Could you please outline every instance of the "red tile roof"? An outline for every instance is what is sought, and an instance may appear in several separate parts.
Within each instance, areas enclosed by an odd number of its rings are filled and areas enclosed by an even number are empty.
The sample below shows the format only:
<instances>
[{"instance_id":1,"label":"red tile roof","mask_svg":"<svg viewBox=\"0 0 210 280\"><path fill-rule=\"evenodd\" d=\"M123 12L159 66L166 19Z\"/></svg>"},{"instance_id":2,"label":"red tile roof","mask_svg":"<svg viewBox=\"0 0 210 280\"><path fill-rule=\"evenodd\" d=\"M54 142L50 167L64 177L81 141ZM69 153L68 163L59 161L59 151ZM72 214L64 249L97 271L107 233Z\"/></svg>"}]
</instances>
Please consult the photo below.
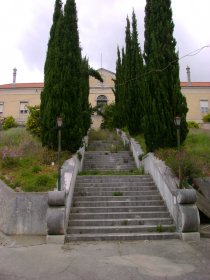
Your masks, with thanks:
<instances>
[{"instance_id":1,"label":"red tile roof","mask_svg":"<svg viewBox=\"0 0 210 280\"><path fill-rule=\"evenodd\" d=\"M44 87L44 83L16 83L15 86L12 84L8 84L0 85L0 89L6 89L23 88L42 88ZM181 87L210 87L210 82L192 82L190 86L188 82L182 82L180 83Z\"/></svg>"},{"instance_id":2,"label":"red tile roof","mask_svg":"<svg viewBox=\"0 0 210 280\"><path fill-rule=\"evenodd\" d=\"M210 87L210 82L191 82L190 86L188 82L181 82L180 85L181 83L181 87Z\"/></svg>"},{"instance_id":3,"label":"red tile roof","mask_svg":"<svg viewBox=\"0 0 210 280\"><path fill-rule=\"evenodd\" d=\"M44 87L44 83L16 83L15 85L13 84L8 84L0 85L0 89L7 89L22 88L42 88Z\"/></svg>"}]
</instances>

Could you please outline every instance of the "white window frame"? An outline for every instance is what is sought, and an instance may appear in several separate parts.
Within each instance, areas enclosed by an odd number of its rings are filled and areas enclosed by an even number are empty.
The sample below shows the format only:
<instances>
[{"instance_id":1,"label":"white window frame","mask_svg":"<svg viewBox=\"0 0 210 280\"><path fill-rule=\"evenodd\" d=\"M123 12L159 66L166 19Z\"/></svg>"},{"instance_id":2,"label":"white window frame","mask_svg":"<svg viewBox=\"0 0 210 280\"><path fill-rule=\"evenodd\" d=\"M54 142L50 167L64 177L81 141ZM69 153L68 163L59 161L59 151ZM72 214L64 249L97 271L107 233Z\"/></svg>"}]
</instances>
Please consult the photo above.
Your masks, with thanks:
<instances>
[{"instance_id":1,"label":"white window frame","mask_svg":"<svg viewBox=\"0 0 210 280\"><path fill-rule=\"evenodd\" d=\"M4 111L4 102L0 101L0 116L2 116Z\"/></svg>"},{"instance_id":2,"label":"white window frame","mask_svg":"<svg viewBox=\"0 0 210 280\"><path fill-rule=\"evenodd\" d=\"M25 115L29 114L29 111L27 107L29 106L29 102L27 101L20 101L20 106L19 111L20 115Z\"/></svg>"},{"instance_id":3,"label":"white window frame","mask_svg":"<svg viewBox=\"0 0 210 280\"><path fill-rule=\"evenodd\" d=\"M102 94L102 95L97 96L97 97L96 101L97 105L102 105L103 106L108 104L108 100L107 96Z\"/></svg>"},{"instance_id":4,"label":"white window frame","mask_svg":"<svg viewBox=\"0 0 210 280\"><path fill-rule=\"evenodd\" d=\"M208 113L209 111L209 101L207 100L202 99L204 100L200 100L200 109L201 113Z\"/></svg>"}]
</instances>

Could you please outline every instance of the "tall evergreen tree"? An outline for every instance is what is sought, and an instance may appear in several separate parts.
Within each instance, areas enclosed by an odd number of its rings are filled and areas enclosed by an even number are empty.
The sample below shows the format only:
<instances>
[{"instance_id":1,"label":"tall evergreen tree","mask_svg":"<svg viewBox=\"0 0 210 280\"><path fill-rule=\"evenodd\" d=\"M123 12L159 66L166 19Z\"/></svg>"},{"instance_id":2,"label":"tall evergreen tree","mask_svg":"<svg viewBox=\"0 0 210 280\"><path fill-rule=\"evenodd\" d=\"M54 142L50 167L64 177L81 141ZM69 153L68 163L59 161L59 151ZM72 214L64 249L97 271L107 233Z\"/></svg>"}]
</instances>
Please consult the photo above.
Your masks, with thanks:
<instances>
[{"instance_id":1,"label":"tall evergreen tree","mask_svg":"<svg viewBox=\"0 0 210 280\"><path fill-rule=\"evenodd\" d=\"M129 89L127 93L127 112L128 116L127 123L128 129L131 135L134 135L143 132L142 124L142 120L144 112L143 99L144 101L144 91L145 89L143 77L143 60L140 46L138 40L137 21L136 16L133 10L132 18L132 22L131 45L131 53L129 58L130 70L130 74L128 78L132 80L129 83Z\"/></svg>"},{"instance_id":2,"label":"tall evergreen tree","mask_svg":"<svg viewBox=\"0 0 210 280\"><path fill-rule=\"evenodd\" d=\"M57 105L55 101L59 92L58 93L57 85L60 81L60 70L58 64L60 57L61 50L60 49L60 42L59 42L61 38L60 33L63 17L62 8L62 4L61 0L56 0L53 18L53 23L50 32L50 38L48 43L48 47L45 64L44 71L44 88L41 94L40 116L41 118L41 136L42 144L54 149L57 144L56 117L60 114L60 109Z\"/></svg>"},{"instance_id":3,"label":"tall evergreen tree","mask_svg":"<svg viewBox=\"0 0 210 280\"><path fill-rule=\"evenodd\" d=\"M121 57L119 47L118 52L116 66L115 97L116 107L115 117L118 127L127 126L129 131L132 136L138 133L142 133L142 120L144 113L144 95L145 87L144 83L143 74L144 70L143 59L140 46L138 40L137 21L136 16L133 10L132 19L132 30L129 18L127 16L127 21L125 33L125 50L126 51L122 50L122 59Z\"/></svg>"},{"instance_id":4,"label":"tall evergreen tree","mask_svg":"<svg viewBox=\"0 0 210 280\"><path fill-rule=\"evenodd\" d=\"M144 119L145 126L144 128L147 147L150 152L160 147L170 147L175 146L177 141L174 120L175 116L179 115L181 118L181 143L185 140L188 130L186 120L187 107L185 98L181 93L179 75L178 55L175 49L176 45L176 42L173 36L174 26L172 18L171 0L147 0L145 11L145 35L144 56L146 64L147 78L147 113Z\"/></svg>"},{"instance_id":5,"label":"tall evergreen tree","mask_svg":"<svg viewBox=\"0 0 210 280\"><path fill-rule=\"evenodd\" d=\"M120 50L118 45L117 50L117 54L116 69L116 73L114 82L115 84L115 89L113 90L115 97L115 104L114 119L114 123L116 127L121 128L125 125L123 114L124 114L123 105L123 98L122 93L123 95L122 88L122 66L121 55Z\"/></svg>"},{"instance_id":6,"label":"tall evergreen tree","mask_svg":"<svg viewBox=\"0 0 210 280\"><path fill-rule=\"evenodd\" d=\"M90 70L87 58L83 58L81 66L82 67L81 80L81 84L82 102L82 112L83 118L84 134L86 134L91 124L91 108L89 102L89 78L90 72L93 74L92 70L90 71Z\"/></svg>"},{"instance_id":7,"label":"tall evergreen tree","mask_svg":"<svg viewBox=\"0 0 210 280\"><path fill-rule=\"evenodd\" d=\"M62 146L69 150L73 152L77 150L81 144L85 131L83 119L82 109L83 97L81 86L82 68L82 61L81 50L79 42L79 36L77 20L77 13L75 0L67 0L64 8L63 31L62 47L63 53L60 61L61 65L62 83L62 87L60 90L60 97L58 100L60 109L61 109L60 113L63 118L64 127L62 132L63 138Z\"/></svg>"},{"instance_id":8,"label":"tall evergreen tree","mask_svg":"<svg viewBox=\"0 0 210 280\"><path fill-rule=\"evenodd\" d=\"M57 148L57 139L56 120L59 115L63 118L62 139L62 148L73 152L77 150L81 144L83 138L90 124L90 111L88 99L89 89L89 67L87 59L82 59L77 22L77 13L75 0L67 0L64 9L63 13L61 1L56 0L53 20L53 24L51 29L47 55L45 66L45 84L41 99L41 109L42 131L41 139L43 144L51 148Z\"/></svg>"}]
</instances>

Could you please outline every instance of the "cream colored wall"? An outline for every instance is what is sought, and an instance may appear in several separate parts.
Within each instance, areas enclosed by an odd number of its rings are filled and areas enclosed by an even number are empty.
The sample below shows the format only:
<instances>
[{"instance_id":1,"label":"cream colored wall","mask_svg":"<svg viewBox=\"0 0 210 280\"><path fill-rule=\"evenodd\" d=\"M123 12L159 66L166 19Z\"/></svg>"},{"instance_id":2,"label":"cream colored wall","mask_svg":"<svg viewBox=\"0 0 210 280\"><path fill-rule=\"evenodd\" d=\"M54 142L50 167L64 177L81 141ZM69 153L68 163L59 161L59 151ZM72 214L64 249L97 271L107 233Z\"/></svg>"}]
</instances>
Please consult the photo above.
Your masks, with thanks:
<instances>
[{"instance_id":1,"label":"cream colored wall","mask_svg":"<svg viewBox=\"0 0 210 280\"><path fill-rule=\"evenodd\" d=\"M27 114L20 114L20 101L24 101L28 102L29 106L33 106L41 104L40 103L40 94L41 90L31 89L19 89L15 88L17 89L8 89L0 90L0 102L3 102L4 104L2 117L13 116L17 122L21 122L19 123L25 122L28 116Z\"/></svg>"},{"instance_id":2,"label":"cream colored wall","mask_svg":"<svg viewBox=\"0 0 210 280\"><path fill-rule=\"evenodd\" d=\"M115 98L112 88L114 88L114 82L113 80L115 77L114 73L111 72L104 69L99 69L99 71L103 79L103 83L102 83L94 78L92 77L91 76L89 81L90 83L90 87L89 102L93 108L94 107L97 105L97 97L101 95L105 95L106 96L108 100L108 104L115 102Z\"/></svg>"},{"instance_id":3,"label":"cream colored wall","mask_svg":"<svg viewBox=\"0 0 210 280\"><path fill-rule=\"evenodd\" d=\"M20 101L28 101L30 106L39 105L40 103L40 98L41 88L30 88L26 89L22 88L12 88L10 89L0 89L0 102L4 102L3 117L11 115L18 121L23 122L27 117L27 115L20 115L19 111L20 107ZM181 91L186 98L187 104L189 110L187 114L187 120L192 120L198 122L202 122L202 118L204 114L200 110L200 100L208 100L210 105L210 87L201 87L189 86L187 87L182 87ZM100 95L105 95L108 100L108 104L115 102L115 97L112 88L114 88L114 83L112 79L115 79L115 74L111 72L104 69L98 69L104 80L103 84L99 81L92 77L90 77L90 88L89 101L93 108L97 103L97 97Z\"/></svg>"},{"instance_id":4,"label":"cream colored wall","mask_svg":"<svg viewBox=\"0 0 210 280\"><path fill-rule=\"evenodd\" d=\"M98 71L101 75L103 79L103 83L102 83L98 80L93 77L90 77L89 79L90 87L95 87L99 86L100 88L101 84L107 85L111 87L114 87L114 81L111 79L115 78L115 74L111 72L104 69L99 69Z\"/></svg>"},{"instance_id":5,"label":"cream colored wall","mask_svg":"<svg viewBox=\"0 0 210 280\"><path fill-rule=\"evenodd\" d=\"M201 114L200 105L200 100L208 100L210 106L210 88L206 87L207 88L197 87L183 87L182 90L183 95L186 97L187 105L189 110L187 114L187 120L194 121L201 123L202 121L202 117L206 114L202 113Z\"/></svg>"}]
</instances>

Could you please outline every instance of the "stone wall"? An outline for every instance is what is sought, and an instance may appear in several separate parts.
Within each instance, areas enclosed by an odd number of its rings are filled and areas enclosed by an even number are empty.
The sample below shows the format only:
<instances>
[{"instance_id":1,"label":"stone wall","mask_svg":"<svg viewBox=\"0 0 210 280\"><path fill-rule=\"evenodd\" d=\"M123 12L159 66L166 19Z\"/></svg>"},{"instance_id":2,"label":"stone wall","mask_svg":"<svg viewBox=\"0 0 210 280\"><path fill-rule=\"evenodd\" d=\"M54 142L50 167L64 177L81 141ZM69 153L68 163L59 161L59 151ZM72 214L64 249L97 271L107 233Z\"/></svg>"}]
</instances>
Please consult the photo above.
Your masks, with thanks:
<instances>
[{"instance_id":1,"label":"stone wall","mask_svg":"<svg viewBox=\"0 0 210 280\"><path fill-rule=\"evenodd\" d=\"M47 231L46 220L46 214L48 206L47 202L48 198L48 193L17 193L15 192L7 186L0 180L0 207L1 211L0 220L0 230L8 235L46 235Z\"/></svg>"}]
</instances>

